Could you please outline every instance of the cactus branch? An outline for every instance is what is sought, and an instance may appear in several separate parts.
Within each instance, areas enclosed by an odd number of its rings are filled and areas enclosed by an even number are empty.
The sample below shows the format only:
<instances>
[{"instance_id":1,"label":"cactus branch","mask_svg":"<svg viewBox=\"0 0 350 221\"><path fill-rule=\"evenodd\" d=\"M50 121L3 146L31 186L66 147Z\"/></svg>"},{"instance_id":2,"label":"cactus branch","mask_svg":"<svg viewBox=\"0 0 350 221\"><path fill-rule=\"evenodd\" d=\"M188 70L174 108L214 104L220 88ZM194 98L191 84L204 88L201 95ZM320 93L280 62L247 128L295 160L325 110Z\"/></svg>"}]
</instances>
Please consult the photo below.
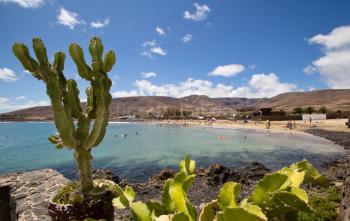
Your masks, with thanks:
<instances>
[{"instance_id":1,"label":"cactus branch","mask_svg":"<svg viewBox=\"0 0 350 221\"><path fill-rule=\"evenodd\" d=\"M115 62L115 55L113 51L109 51L105 56L104 62L102 59L103 51L102 41L98 37L93 37L90 42L89 49L92 59L92 63L90 66L86 64L83 51L78 44L71 44L69 48L69 52L77 67L78 72L81 77L90 82L90 87L86 89L87 99L87 109L85 115L80 103L79 92L76 81L72 79L67 80L63 74L65 58L64 52L57 52L54 57L54 63L50 64L47 55L45 46L40 38L33 38L33 47L37 60L30 56L28 48L22 43L15 43L13 46L13 52L20 61L25 69L31 72L33 76L45 82L46 86L46 91L51 100L51 104L54 114L54 121L59 135L53 135L48 138L50 142L56 145L56 148L60 149L64 147L74 149L74 153L79 173L80 183L80 190L85 197L89 195L92 188L91 167L91 148L97 146L103 139L108 124L109 114L109 106L112 98L110 94L111 82L107 74L112 68ZM77 119L77 126L74 125L73 118ZM90 126L92 121L94 122L90 133Z\"/></svg>"}]
</instances>

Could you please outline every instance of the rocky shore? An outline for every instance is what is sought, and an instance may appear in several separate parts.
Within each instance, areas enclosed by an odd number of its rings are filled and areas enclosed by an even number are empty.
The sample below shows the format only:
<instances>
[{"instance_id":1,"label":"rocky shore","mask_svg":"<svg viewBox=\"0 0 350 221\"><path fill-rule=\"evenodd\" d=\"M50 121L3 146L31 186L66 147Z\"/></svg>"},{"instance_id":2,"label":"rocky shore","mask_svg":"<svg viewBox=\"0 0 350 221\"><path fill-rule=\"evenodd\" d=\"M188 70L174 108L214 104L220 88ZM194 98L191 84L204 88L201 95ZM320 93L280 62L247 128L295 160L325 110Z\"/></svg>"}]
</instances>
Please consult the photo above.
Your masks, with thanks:
<instances>
[{"instance_id":1,"label":"rocky shore","mask_svg":"<svg viewBox=\"0 0 350 221\"><path fill-rule=\"evenodd\" d=\"M47 208L48 202L53 196L59 188L69 181L56 171L51 169L44 169L30 172L8 174L0 176L0 203L1 207L0 212L0 221L17 220L29 221L44 220L50 220ZM197 177L189 192L189 198L193 204L200 208L203 203L208 202L216 198L221 187L225 182L232 181L242 183L242 190L238 198L239 201L246 197L251 193L255 183L271 170L258 162L254 162L239 168L228 168L219 164L213 164L206 168L200 168L196 170ZM95 170L93 174L93 179L102 178L114 181L124 188L127 185L132 186L136 193L138 200L146 201L151 200L160 200L162 190L165 180L174 177L176 171L172 169L165 169L150 177L147 182L138 183L119 178L109 170ZM322 174L327 176L331 180L333 184L341 188L344 177L345 165L344 159L325 163L320 169ZM129 220L129 212L125 210L115 210L115 220ZM311 188L307 185L306 188Z\"/></svg>"},{"instance_id":2,"label":"rocky shore","mask_svg":"<svg viewBox=\"0 0 350 221\"><path fill-rule=\"evenodd\" d=\"M272 171L256 161L245 166L238 168L228 168L219 164L213 164L206 168L201 168L196 171L197 176L195 181L191 187L188 196L191 202L199 208L205 203L217 198L219 190L224 183L230 181L238 182L242 184L242 190L238 198L238 202L250 195L256 182L262 178L267 173ZM165 169L149 178L147 182L137 183L131 182L127 180L122 180L117 176L113 174L110 170L100 170L94 171L94 177L108 179L116 181L122 186L131 185L136 193L136 199L145 202L149 200L161 200L162 188L166 179L174 177L176 171L172 169ZM332 181L332 185L342 188L342 184L345 174L345 160L335 160L337 161L325 162L320 170L322 174L326 176ZM125 210L116 210L115 215L115 220L129 220L129 211ZM313 187L312 186L308 185L303 188L309 189Z\"/></svg>"},{"instance_id":3,"label":"rocky shore","mask_svg":"<svg viewBox=\"0 0 350 221\"><path fill-rule=\"evenodd\" d=\"M305 130L305 132L313 135L325 138L332 141L337 144L341 145L342 146L346 149L350 149L350 129L349 132L339 131L335 131L320 129L307 129L309 130Z\"/></svg>"}]
</instances>

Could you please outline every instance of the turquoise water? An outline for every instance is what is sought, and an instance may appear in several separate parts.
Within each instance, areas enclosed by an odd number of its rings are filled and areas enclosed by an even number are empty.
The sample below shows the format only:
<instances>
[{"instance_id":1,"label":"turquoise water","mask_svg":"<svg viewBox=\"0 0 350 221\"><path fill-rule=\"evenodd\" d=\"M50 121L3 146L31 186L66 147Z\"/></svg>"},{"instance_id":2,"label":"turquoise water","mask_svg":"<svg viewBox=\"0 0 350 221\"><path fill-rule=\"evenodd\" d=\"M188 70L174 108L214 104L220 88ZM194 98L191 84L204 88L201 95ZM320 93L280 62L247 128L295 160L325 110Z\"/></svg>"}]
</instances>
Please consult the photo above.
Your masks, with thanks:
<instances>
[{"instance_id":1,"label":"turquoise water","mask_svg":"<svg viewBox=\"0 0 350 221\"><path fill-rule=\"evenodd\" d=\"M218 162L230 167L241 166L253 161L258 161L272 168L277 168L305 158L319 166L326 160L345 156L343 148L322 138L300 134L274 133L250 130L234 130L192 127L167 126L159 127L152 125L134 123L126 124L110 123L104 140L98 147L93 150L95 168L110 168L122 177L137 180L142 180L165 167L176 167L178 162L185 154L189 154L197 161L197 166L206 166L214 162ZM0 123L0 173L23 171L49 167L57 169L69 178L74 178L76 174L72 151L67 150L56 150L52 144L46 138L57 131L52 123ZM222 134L226 139L221 141L216 138ZM123 138L121 134L129 134Z\"/></svg>"}]
</instances>

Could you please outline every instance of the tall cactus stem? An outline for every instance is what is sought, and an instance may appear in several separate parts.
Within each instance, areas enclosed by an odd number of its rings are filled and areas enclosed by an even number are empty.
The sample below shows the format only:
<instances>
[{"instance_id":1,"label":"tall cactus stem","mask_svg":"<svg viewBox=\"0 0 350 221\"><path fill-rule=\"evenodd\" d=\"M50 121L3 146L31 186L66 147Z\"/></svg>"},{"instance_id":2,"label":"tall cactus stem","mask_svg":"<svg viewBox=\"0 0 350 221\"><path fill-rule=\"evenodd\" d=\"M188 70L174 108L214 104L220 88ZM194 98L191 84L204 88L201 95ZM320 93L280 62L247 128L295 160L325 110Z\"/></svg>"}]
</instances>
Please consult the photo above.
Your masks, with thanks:
<instances>
[{"instance_id":1,"label":"tall cactus stem","mask_svg":"<svg viewBox=\"0 0 350 221\"><path fill-rule=\"evenodd\" d=\"M79 180L80 190L84 197L88 197L91 189L93 188L92 173L91 163L92 157L91 152L90 150L86 150L83 148L77 148L75 152L75 158L77 163L77 167L79 172Z\"/></svg>"}]
</instances>

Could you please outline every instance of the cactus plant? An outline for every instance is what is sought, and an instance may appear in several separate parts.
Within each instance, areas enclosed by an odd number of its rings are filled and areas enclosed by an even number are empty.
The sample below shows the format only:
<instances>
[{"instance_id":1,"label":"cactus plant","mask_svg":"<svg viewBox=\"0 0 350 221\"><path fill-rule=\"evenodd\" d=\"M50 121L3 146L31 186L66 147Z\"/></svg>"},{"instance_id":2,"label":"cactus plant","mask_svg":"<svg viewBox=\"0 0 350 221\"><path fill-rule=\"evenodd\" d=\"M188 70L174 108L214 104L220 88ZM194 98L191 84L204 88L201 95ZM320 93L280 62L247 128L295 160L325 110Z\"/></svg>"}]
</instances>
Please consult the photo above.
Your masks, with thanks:
<instances>
[{"instance_id":1,"label":"cactus plant","mask_svg":"<svg viewBox=\"0 0 350 221\"><path fill-rule=\"evenodd\" d=\"M91 152L92 148L97 146L103 139L108 124L109 114L109 107L112 98L110 93L111 81L106 73L111 71L116 59L113 51L107 52L103 60L103 44L99 38L93 37L90 41L89 49L92 59L92 64L89 66L85 61L83 51L79 45L75 43L70 45L69 52L76 65L80 77L90 82L90 87L86 88L87 102L86 113L83 112L79 97L79 92L76 81L72 79L67 80L63 73L66 55L60 51L55 54L53 65L49 61L44 44L40 38L33 38L33 48L37 59L32 58L26 45L22 43L15 43L13 46L13 52L27 71L31 72L34 77L43 81L46 85L46 91L51 100L51 104L54 115L54 120L58 133L49 137L49 141L56 145L58 149L65 147L73 150L79 174L79 186L80 194L84 197L88 197L93 187L91 164L92 157ZM77 123L73 123L76 119Z\"/></svg>"}]
</instances>

